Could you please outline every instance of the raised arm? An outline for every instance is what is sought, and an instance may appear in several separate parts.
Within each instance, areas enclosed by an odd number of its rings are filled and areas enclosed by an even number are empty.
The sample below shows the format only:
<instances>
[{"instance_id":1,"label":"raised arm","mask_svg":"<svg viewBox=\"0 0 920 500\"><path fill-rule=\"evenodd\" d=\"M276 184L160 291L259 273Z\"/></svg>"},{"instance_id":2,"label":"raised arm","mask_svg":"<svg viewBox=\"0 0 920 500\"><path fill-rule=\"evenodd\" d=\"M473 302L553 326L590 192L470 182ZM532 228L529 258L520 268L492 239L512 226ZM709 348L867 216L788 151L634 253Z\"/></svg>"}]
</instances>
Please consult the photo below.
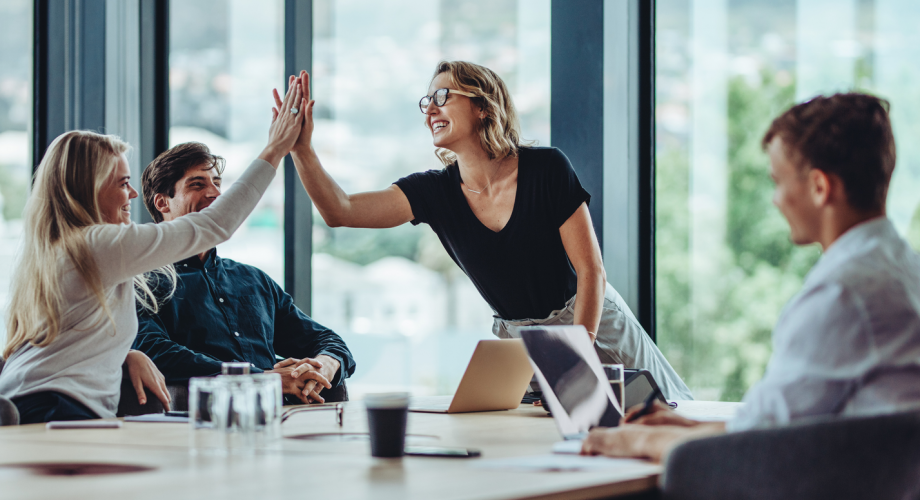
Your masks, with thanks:
<instances>
[{"instance_id":1,"label":"raised arm","mask_svg":"<svg viewBox=\"0 0 920 500\"><path fill-rule=\"evenodd\" d=\"M291 77L291 81L299 83L307 103L306 108L304 125L291 153L296 170L302 183L327 225L334 227L342 226L368 228L383 228L399 226L414 219L408 199L400 189L394 184L384 190L354 194L348 194L342 189L323 167L312 146L313 118L314 101L310 100L309 76L304 70L298 78ZM284 105L276 91L274 96L277 108L282 109Z\"/></svg>"},{"instance_id":2,"label":"raised arm","mask_svg":"<svg viewBox=\"0 0 920 500\"><path fill-rule=\"evenodd\" d=\"M129 224L125 225L103 224L91 227L86 234L87 242L96 257L103 283L109 285L123 282L135 276L205 251L227 240L253 210L274 176L282 158L286 156L300 135L304 113L299 111L307 105L299 85L291 85L286 95L281 111L274 110L267 147L231 188L207 208L172 221L155 224Z\"/></svg>"}]
</instances>

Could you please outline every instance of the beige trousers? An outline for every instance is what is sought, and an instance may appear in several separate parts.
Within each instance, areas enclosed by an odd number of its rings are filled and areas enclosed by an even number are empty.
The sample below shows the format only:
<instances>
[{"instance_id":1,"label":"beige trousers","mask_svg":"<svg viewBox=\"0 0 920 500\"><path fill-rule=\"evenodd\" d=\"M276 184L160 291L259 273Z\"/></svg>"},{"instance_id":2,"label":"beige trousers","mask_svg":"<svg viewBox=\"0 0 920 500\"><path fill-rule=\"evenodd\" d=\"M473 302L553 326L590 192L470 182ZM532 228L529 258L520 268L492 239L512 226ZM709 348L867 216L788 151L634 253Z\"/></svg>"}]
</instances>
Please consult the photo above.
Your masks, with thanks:
<instances>
[{"instance_id":1,"label":"beige trousers","mask_svg":"<svg viewBox=\"0 0 920 500\"><path fill-rule=\"evenodd\" d=\"M620 294L608 282L606 289L595 349L602 363L623 364L625 368L640 368L649 370L667 400L692 400L693 397L689 389L642 327ZM572 296L562 310L553 311L547 318L520 320L513 321L495 317L493 324L493 334L500 338L520 338L519 329L536 325L546 326L561 325L572 325L574 321L574 307L577 296Z\"/></svg>"}]
</instances>

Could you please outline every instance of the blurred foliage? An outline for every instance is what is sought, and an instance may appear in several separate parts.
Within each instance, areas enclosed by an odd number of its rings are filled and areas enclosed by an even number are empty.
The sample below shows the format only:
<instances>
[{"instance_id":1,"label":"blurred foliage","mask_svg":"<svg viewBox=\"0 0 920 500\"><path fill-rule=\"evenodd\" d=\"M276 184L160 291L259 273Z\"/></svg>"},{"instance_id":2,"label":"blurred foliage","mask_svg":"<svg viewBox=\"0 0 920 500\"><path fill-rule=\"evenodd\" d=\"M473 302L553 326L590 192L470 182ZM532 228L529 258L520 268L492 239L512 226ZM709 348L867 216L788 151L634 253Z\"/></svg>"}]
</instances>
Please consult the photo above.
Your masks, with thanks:
<instances>
[{"instance_id":1,"label":"blurred foliage","mask_svg":"<svg viewBox=\"0 0 920 500\"><path fill-rule=\"evenodd\" d=\"M397 256L412 260L416 258L420 239L423 233L422 229L406 224L393 228L385 229L371 229L340 227L331 229L318 214L314 213L313 223L314 227L314 253L325 253L341 259L361 265L366 265L388 256Z\"/></svg>"},{"instance_id":2,"label":"blurred foliage","mask_svg":"<svg viewBox=\"0 0 920 500\"><path fill-rule=\"evenodd\" d=\"M907 237L909 243L916 251L920 252L920 206L919 204L916 210L912 217Z\"/></svg>"},{"instance_id":3,"label":"blurred foliage","mask_svg":"<svg viewBox=\"0 0 920 500\"><path fill-rule=\"evenodd\" d=\"M752 384L761 378L771 353L771 332L783 306L799 289L806 274L820 255L818 247L797 248L790 242L787 223L772 203L773 184L769 176L769 162L759 143L772 119L793 103L795 83L780 84L772 78L772 72L764 71L759 85L753 85L741 77L730 79L728 89L727 214L724 246L706 258L717 272L707 278L705 283L694 283L690 250L692 214L689 209L690 173L687 151L679 147L664 148L658 151L656 181L656 212L657 329L660 348L698 397L738 401Z\"/></svg>"},{"instance_id":4,"label":"blurred foliage","mask_svg":"<svg viewBox=\"0 0 920 500\"><path fill-rule=\"evenodd\" d=\"M2 208L2 216L4 220L13 220L22 218L22 215L29 192L29 178L24 175L17 175L17 169L9 165L0 164L0 196Z\"/></svg>"}]
</instances>

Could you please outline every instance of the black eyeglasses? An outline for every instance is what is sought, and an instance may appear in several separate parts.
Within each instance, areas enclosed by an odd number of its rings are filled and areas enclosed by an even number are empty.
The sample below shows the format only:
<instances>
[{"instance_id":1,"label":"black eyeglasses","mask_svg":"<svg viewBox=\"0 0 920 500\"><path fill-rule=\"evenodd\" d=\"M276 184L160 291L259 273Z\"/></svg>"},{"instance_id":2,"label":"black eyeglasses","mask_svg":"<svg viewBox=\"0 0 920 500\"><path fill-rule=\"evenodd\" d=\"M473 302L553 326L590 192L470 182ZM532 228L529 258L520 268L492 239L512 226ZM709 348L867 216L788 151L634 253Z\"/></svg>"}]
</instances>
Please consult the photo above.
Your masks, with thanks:
<instances>
[{"instance_id":1,"label":"black eyeglasses","mask_svg":"<svg viewBox=\"0 0 920 500\"><path fill-rule=\"evenodd\" d=\"M436 106L440 107L444 106L447 101L449 94L456 94L474 98L477 95L457 90L453 90L444 88L435 91L433 95L427 95L421 98L419 102L419 106L422 113L426 113L426 110L432 101L433 100Z\"/></svg>"}]
</instances>

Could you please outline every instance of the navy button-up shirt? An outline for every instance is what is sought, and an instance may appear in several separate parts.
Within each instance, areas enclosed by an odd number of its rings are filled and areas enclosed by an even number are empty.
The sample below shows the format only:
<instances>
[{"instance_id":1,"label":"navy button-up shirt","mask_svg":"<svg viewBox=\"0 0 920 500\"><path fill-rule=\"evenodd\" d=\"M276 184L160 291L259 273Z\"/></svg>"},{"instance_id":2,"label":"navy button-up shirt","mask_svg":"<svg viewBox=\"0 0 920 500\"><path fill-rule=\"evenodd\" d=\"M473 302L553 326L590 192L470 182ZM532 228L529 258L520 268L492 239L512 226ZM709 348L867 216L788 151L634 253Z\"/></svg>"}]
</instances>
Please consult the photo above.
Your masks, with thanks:
<instances>
[{"instance_id":1,"label":"navy button-up shirt","mask_svg":"<svg viewBox=\"0 0 920 500\"><path fill-rule=\"evenodd\" d=\"M222 362L249 362L253 373L271 369L276 362L276 356L302 358L324 354L338 360L342 367L331 382L334 388L354 372L355 363L349 350L339 335L314 321L294 305L292 297L266 274L257 268L219 257L212 248L204 262L196 255L175 264L178 280L174 296L161 305L157 314L138 308L139 327L133 348L145 352L165 376L167 384L185 384L190 377L220 375ZM166 293L163 286L153 290L160 297Z\"/></svg>"}]
</instances>

